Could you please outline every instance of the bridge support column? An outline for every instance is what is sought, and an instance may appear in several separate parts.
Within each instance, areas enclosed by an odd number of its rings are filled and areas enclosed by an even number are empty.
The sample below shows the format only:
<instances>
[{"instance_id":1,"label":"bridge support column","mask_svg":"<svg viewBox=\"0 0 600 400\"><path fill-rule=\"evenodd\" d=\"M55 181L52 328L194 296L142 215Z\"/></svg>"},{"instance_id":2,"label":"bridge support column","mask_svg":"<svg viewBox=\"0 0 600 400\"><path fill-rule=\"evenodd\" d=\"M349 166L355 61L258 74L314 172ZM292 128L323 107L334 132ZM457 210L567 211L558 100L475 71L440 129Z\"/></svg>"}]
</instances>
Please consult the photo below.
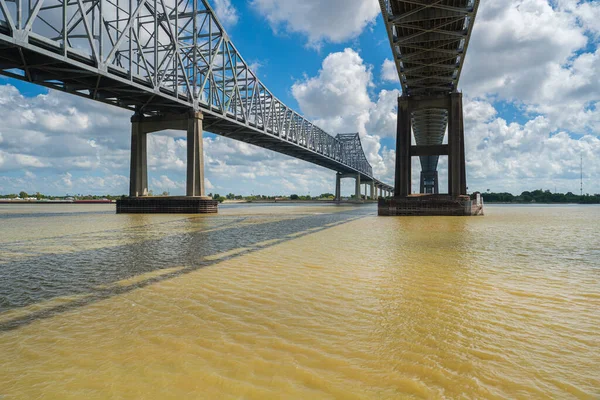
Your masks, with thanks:
<instances>
[{"instance_id":1,"label":"bridge support column","mask_svg":"<svg viewBox=\"0 0 600 400\"><path fill-rule=\"evenodd\" d=\"M411 116L408 97L402 95L398 100L397 132L396 151L395 177L394 196L404 197L408 196L411 192Z\"/></svg>"},{"instance_id":2,"label":"bridge support column","mask_svg":"<svg viewBox=\"0 0 600 400\"><path fill-rule=\"evenodd\" d=\"M147 155L147 133L143 128L141 115L135 114L131 119L131 146L130 169L130 196L134 197L147 196L148 192Z\"/></svg>"},{"instance_id":3,"label":"bridge support column","mask_svg":"<svg viewBox=\"0 0 600 400\"><path fill-rule=\"evenodd\" d=\"M398 114L395 193L393 198L380 203L378 209L378 215L479 215L482 211L475 207L467 194L466 177L463 108L461 93L455 92L442 95L399 97ZM434 167L421 172L420 192L438 194L437 196L410 196L410 156L421 157L422 165L427 164L422 161L432 161L426 158L434 156L448 155L448 194L440 195L438 175ZM428 118L433 118L438 126L447 116L448 144L429 144L419 143L410 147L412 117L420 130L416 139L424 143L430 136L422 131L427 124ZM439 113L444 110L444 114Z\"/></svg>"},{"instance_id":4,"label":"bridge support column","mask_svg":"<svg viewBox=\"0 0 600 400\"><path fill-rule=\"evenodd\" d=\"M362 199L361 194L361 183L360 174L357 174L356 178L355 189L355 196L356 200L360 200Z\"/></svg>"},{"instance_id":5,"label":"bridge support column","mask_svg":"<svg viewBox=\"0 0 600 400\"><path fill-rule=\"evenodd\" d=\"M450 108L448 112L448 181L448 191L451 196L467 195L466 182L465 160L464 137L464 127L462 103L462 93L450 93Z\"/></svg>"},{"instance_id":6,"label":"bridge support column","mask_svg":"<svg viewBox=\"0 0 600 400\"><path fill-rule=\"evenodd\" d=\"M340 200L341 202L341 182L342 174L338 172L337 174L336 172L336 178L335 197L335 201L339 202Z\"/></svg>"},{"instance_id":7,"label":"bridge support column","mask_svg":"<svg viewBox=\"0 0 600 400\"><path fill-rule=\"evenodd\" d=\"M439 193L438 176L438 171L422 171L420 179L420 193L426 193L437 194Z\"/></svg>"},{"instance_id":8,"label":"bridge support column","mask_svg":"<svg viewBox=\"0 0 600 400\"><path fill-rule=\"evenodd\" d=\"M204 173L203 140L202 134L203 130L202 122L203 118L202 114L198 112L189 116L187 123L187 171L186 196L198 196L202 197L206 196L205 190Z\"/></svg>"},{"instance_id":9,"label":"bridge support column","mask_svg":"<svg viewBox=\"0 0 600 400\"><path fill-rule=\"evenodd\" d=\"M190 111L189 113L146 116L137 113L131 118L132 128L130 186L130 197L126 199L118 199L117 204L117 213L217 213L218 202L209 198L205 197L203 147L202 136L202 113ZM187 173L186 196L174 197L148 196L147 159L147 134L167 129L182 130L187 131Z\"/></svg>"},{"instance_id":10,"label":"bridge support column","mask_svg":"<svg viewBox=\"0 0 600 400\"><path fill-rule=\"evenodd\" d=\"M371 200L376 200L377 198L376 194L376 190L374 181L371 181L371 183L370 196Z\"/></svg>"}]
</instances>

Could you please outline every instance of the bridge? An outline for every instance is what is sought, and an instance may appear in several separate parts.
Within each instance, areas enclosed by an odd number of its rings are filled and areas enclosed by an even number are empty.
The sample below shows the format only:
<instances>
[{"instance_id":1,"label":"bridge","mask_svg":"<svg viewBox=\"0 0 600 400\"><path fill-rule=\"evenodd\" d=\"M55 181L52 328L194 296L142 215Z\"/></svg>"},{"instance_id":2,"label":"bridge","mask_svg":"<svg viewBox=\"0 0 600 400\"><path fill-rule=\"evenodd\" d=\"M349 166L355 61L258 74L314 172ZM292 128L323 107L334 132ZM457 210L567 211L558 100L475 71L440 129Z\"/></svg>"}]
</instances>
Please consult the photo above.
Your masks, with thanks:
<instances>
[{"instance_id":1,"label":"bridge","mask_svg":"<svg viewBox=\"0 0 600 400\"><path fill-rule=\"evenodd\" d=\"M468 205L466 178L462 94L457 89L480 0L379 0L394 60L402 89L398 102L395 184L394 199L390 202L380 203L380 215L389 215L436 213L436 214L471 212ZM438 162L440 156L448 156L448 196L426 196L410 197L412 188L411 175L411 160L412 156L419 156L421 165L420 194L440 194L438 178ZM416 145L411 146L411 133L414 134ZM447 144L442 144L447 130ZM437 206L432 199L437 199Z\"/></svg>"},{"instance_id":2,"label":"bridge","mask_svg":"<svg viewBox=\"0 0 600 400\"><path fill-rule=\"evenodd\" d=\"M362 185L371 186L370 197L392 194L393 187L375 178L363 150L357 133L331 136L277 99L256 76L237 50L206 0L0 0L0 74L127 109L132 111L130 190L131 198L148 195L147 162L147 134L166 129L178 129L187 131L187 172L186 195L190 197L205 196L202 134L204 130L304 160L336 171L336 198L340 200L340 178L351 177L356 180L355 195L360 198Z\"/></svg>"}]
</instances>

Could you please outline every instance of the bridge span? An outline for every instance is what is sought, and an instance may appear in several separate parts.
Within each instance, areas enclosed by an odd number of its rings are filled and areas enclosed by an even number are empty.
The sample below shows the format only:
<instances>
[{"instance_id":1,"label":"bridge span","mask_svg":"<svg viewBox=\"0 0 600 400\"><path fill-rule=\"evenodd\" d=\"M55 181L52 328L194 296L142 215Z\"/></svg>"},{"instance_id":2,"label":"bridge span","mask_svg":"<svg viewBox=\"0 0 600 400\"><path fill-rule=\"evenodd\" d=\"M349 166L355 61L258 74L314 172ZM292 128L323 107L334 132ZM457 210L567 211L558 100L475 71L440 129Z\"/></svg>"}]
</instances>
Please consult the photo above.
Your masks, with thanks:
<instances>
[{"instance_id":1,"label":"bridge span","mask_svg":"<svg viewBox=\"0 0 600 400\"><path fill-rule=\"evenodd\" d=\"M361 184L371 185L371 198L377 190L384 196L392 193L394 187L375 178L356 133L331 136L277 99L253 73L233 44L207 0L0 0L0 74L127 109L132 111L130 196L135 197L148 195L146 134L166 129L178 129L187 131L187 196L205 196L202 132L207 131L295 157L336 171L336 198L340 198L340 179L346 177L356 178L356 196L360 198Z\"/></svg>"}]
</instances>

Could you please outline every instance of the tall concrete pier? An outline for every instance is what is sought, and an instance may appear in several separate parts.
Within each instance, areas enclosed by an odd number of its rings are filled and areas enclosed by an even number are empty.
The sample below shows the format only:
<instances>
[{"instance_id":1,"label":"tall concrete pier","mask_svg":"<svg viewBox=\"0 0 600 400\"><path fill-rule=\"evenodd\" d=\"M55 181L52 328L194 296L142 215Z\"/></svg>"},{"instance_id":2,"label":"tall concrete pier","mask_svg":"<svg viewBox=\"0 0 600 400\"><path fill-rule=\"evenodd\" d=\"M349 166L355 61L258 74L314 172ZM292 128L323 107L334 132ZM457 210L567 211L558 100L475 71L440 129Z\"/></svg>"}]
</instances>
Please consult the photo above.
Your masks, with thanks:
<instances>
[{"instance_id":1,"label":"tall concrete pier","mask_svg":"<svg viewBox=\"0 0 600 400\"><path fill-rule=\"evenodd\" d=\"M395 180L395 190L393 199L380 201L378 215L476 215L483 212L478 202L474 203L467 194L464 139L464 128L462 104L462 93L454 92L446 95L426 96L403 96L398 98L397 140ZM448 156L448 194L440 194L437 168L439 156ZM420 157L422 169L420 176L420 192L416 195L412 195L412 158L416 156ZM416 145L410 145L415 123L419 124L417 130ZM436 144L442 141L445 126L448 130L448 144ZM432 130L439 131L441 126L441 135L431 136ZM424 124L422 118L431 118ZM432 115L437 118L432 121Z\"/></svg>"},{"instance_id":2,"label":"tall concrete pier","mask_svg":"<svg viewBox=\"0 0 600 400\"><path fill-rule=\"evenodd\" d=\"M148 117L136 113L131 119L131 153L130 176L130 198L117 202L117 213L212 213L217 212L217 202L205 195L203 142L202 138L203 126L203 115L199 112L191 111L185 114L168 114ZM147 139L147 134L168 129L187 131L187 157L186 196L176 197L148 197Z\"/></svg>"},{"instance_id":3,"label":"tall concrete pier","mask_svg":"<svg viewBox=\"0 0 600 400\"><path fill-rule=\"evenodd\" d=\"M451 94L432 97L413 97L403 96L398 99L397 140L396 157L395 186L394 196L405 197L411 194L412 189L411 172L411 158L415 155L426 159L421 164L429 165L430 157L435 157L434 169L422 170L421 177L420 192L438 194L439 188L437 166L437 157L442 156L448 156L448 194L455 197L467 194L464 141L464 130L462 106L462 94L456 92ZM423 144L411 145L412 127L412 121L424 112L427 113L431 111L447 114L448 144Z\"/></svg>"}]
</instances>

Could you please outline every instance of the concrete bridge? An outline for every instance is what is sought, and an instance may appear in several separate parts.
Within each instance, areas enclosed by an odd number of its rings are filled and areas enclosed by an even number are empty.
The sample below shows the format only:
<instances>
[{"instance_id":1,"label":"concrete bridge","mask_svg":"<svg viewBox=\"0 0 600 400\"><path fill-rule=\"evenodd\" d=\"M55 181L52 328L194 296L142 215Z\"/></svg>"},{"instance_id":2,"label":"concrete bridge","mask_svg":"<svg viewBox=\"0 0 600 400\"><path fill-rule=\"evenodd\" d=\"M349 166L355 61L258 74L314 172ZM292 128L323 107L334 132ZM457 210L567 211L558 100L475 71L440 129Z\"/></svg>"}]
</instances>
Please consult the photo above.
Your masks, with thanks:
<instances>
[{"instance_id":1,"label":"concrete bridge","mask_svg":"<svg viewBox=\"0 0 600 400\"><path fill-rule=\"evenodd\" d=\"M146 134L166 129L179 129L187 132L187 200L205 196L202 132L207 131L295 157L336 171L336 198L340 198L339 179L349 177L356 179L356 195L359 199L361 185L370 185L372 198L378 190L382 196L392 195L394 187L376 179L362 149L358 133L330 135L285 105L270 92L250 69L231 41L207 0L27 0L0 0L0 74L131 110L132 114L131 147L130 197L139 198L148 195Z\"/></svg>"}]
</instances>

